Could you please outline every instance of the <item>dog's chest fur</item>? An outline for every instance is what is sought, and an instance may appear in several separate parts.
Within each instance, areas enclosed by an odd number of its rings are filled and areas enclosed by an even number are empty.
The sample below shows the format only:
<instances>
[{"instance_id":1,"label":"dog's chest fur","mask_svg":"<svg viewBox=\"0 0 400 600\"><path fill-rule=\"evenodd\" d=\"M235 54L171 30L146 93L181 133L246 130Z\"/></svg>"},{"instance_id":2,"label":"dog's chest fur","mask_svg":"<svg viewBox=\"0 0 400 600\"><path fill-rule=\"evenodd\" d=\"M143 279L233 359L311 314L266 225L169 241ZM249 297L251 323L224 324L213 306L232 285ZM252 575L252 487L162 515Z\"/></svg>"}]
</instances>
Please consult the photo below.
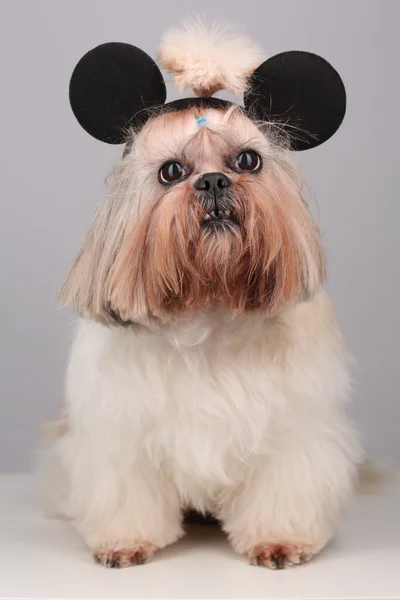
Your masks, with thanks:
<instances>
[{"instance_id":1,"label":"dog's chest fur","mask_svg":"<svg viewBox=\"0 0 400 600\"><path fill-rule=\"evenodd\" d=\"M291 317L275 321L254 317L245 317L234 320L218 315L204 314L157 333L118 328L106 328L91 322L82 323L71 360L67 381L74 403L69 408L72 420L76 409L81 423L88 419L87 428L93 430L93 420L97 420L96 429L100 444L130 462L136 457L146 458L174 479L184 502L191 505L191 497L200 498L199 488L214 496L220 486L238 482L259 455L270 451L270 438L279 434L280 429L294 409L291 387L292 380L299 390L316 376L298 364L301 328L290 324Z\"/></svg>"},{"instance_id":2,"label":"dog's chest fur","mask_svg":"<svg viewBox=\"0 0 400 600\"><path fill-rule=\"evenodd\" d=\"M88 377L93 368L101 378L108 381L109 398L105 398L104 385L100 385L96 414L88 414L88 418L104 419L105 415L98 412L99 408L109 415L109 427L120 419L125 421L126 435L145 449L152 461L160 464L170 460L178 467L197 478L227 478L227 454L245 462L250 453L260 451L270 415L268 396L275 397L277 392L263 333L253 325L244 336L237 326L222 326L212 322L207 324L203 321L163 335L105 328L92 323L85 323L76 341L81 347L74 363L80 362L80 377ZM70 368L71 376L75 367L73 363Z\"/></svg>"}]
</instances>

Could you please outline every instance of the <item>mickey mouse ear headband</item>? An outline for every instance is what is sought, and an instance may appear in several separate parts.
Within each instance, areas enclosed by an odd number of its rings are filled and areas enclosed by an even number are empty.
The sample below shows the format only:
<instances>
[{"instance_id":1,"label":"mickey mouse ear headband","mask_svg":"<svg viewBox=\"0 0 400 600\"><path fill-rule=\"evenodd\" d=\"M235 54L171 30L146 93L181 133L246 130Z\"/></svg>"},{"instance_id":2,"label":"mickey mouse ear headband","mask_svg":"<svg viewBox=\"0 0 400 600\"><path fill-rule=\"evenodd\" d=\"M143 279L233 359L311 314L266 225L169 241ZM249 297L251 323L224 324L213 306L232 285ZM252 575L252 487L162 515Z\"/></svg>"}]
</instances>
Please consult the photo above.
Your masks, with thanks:
<instances>
[{"instance_id":1,"label":"mickey mouse ear headband","mask_svg":"<svg viewBox=\"0 0 400 600\"><path fill-rule=\"evenodd\" d=\"M113 144L125 143L128 127L141 128L152 113L150 109L164 107L164 111L183 110L195 105L205 108L230 106L230 102L211 96L222 88L233 93L244 92L244 109L253 120L277 122L289 133L292 150L304 150L318 146L330 138L338 129L345 115L346 97L344 85L337 71L324 59L317 55L302 51L283 52L261 63L261 53L246 37L233 35L225 26L207 26L203 23L189 24L182 30L174 29L165 34L159 54L161 65L172 73L179 88L191 88L197 96L166 103L166 88L162 73L153 59L140 49L129 44L116 42L103 44L91 50L79 61L72 74L69 91L71 107L80 125L96 139Z\"/></svg>"}]
</instances>

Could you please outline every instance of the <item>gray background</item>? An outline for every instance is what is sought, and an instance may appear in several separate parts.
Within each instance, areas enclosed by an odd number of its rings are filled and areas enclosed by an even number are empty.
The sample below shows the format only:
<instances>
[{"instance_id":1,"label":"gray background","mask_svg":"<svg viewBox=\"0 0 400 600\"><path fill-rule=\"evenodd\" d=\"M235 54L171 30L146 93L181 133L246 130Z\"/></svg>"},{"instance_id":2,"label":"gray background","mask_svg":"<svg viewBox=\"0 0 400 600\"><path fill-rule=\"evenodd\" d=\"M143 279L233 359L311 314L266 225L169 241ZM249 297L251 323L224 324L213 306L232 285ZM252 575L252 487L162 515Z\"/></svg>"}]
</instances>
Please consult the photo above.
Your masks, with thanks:
<instances>
[{"instance_id":1,"label":"gray background","mask_svg":"<svg viewBox=\"0 0 400 600\"><path fill-rule=\"evenodd\" d=\"M63 377L74 315L59 311L52 301L79 247L91 215L103 193L105 173L121 154L121 148L105 145L89 137L76 123L68 105L68 84L71 71L81 56L97 44L113 40L133 43L154 56L164 27L177 23L180 18L198 9L198 0L136 2L132 0L0 0L1 161L0 264L1 279L0 434L0 471L21 471L29 468L30 456L42 421L57 413L62 402ZM347 339L358 364L355 373L356 400L353 411L365 435L368 455L393 465L400 464L399 418L400 414L399 313L400 291L398 260L400 247L399 152L399 79L400 37L398 33L400 2L384 0L249 0L202 0L201 7L209 17L227 18L244 24L248 34L260 42L269 56L288 49L310 50L324 56L340 71L348 90L348 112L342 129L325 145L300 155L304 170L319 203L320 215L329 262L329 284Z\"/></svg>"}]
</instances>

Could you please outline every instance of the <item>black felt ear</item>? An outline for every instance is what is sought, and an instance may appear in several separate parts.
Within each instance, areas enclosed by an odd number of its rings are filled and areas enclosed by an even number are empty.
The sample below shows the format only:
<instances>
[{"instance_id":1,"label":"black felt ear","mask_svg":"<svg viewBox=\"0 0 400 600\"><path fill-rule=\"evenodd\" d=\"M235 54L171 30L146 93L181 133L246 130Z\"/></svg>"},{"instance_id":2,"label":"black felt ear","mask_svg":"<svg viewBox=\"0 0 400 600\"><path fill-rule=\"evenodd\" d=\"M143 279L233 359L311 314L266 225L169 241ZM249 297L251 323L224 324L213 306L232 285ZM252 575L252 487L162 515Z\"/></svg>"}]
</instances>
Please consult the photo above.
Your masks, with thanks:
<instances>
[{"instance_id":1,"label":"black felt ear","mask_svg":"<svg viewBox=\"0 0 400 600\"><path fill-rule=\"evenodd\" d=\"M250 79L249 91L245 95L245 107L256 119L277 121L285 125L292 141L291 146L292 150L304 150L318 146L330 138L338 129L344 117L346 108L346 95L344 85L337 71L322 57L308 52L298 51L290 51L273 56L258 67Z\"/></svg>"},{"instance_id":2,"label":"black felt ear","mask_svg":"<svg viewBox=\"0 0 400 600\"><path fill-rule=\"evenodd\" d=\"M72 110L81 126L96 139L113 144L123 143L125 139L125 128L129 125L141 124L146 118L146 109L165 103L166 89L162 74L155 62L142 50L129 44L113 42L99 45L83 56L76 66L71 77L69 93Z\"/></svg>"}]
</instances>

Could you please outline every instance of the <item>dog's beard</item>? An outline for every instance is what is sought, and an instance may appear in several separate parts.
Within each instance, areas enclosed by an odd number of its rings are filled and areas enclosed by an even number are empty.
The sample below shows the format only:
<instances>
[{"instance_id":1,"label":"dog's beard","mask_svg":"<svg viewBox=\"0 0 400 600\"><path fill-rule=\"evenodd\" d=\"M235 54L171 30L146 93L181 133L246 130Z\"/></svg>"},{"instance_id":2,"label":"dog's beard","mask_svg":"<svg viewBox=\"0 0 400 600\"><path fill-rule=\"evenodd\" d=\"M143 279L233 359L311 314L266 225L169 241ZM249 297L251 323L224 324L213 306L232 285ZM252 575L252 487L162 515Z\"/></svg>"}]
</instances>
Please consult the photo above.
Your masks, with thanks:
<instances>
[{"instance_id":1,"label":"dog's beard","mask_svg":"<svg viewBox=\"0 0 400 600\"><path fill-rule=\"evenodd\" d=\"M199 195L190 185L173 187L148 206L128 236L116 260L110 282L109 294L112 309L124 319L141 320L150 317L164 318L214 306L221 307L235 314L257 310L272 314L291 301L309 296L319 285L324 275L324 259L317 232L295 185L287 178L279 178L270 173L253 176L240 176L231 188L220 213L230 210L229 218L211 221Z\"/></svg>"}]
</instances>

